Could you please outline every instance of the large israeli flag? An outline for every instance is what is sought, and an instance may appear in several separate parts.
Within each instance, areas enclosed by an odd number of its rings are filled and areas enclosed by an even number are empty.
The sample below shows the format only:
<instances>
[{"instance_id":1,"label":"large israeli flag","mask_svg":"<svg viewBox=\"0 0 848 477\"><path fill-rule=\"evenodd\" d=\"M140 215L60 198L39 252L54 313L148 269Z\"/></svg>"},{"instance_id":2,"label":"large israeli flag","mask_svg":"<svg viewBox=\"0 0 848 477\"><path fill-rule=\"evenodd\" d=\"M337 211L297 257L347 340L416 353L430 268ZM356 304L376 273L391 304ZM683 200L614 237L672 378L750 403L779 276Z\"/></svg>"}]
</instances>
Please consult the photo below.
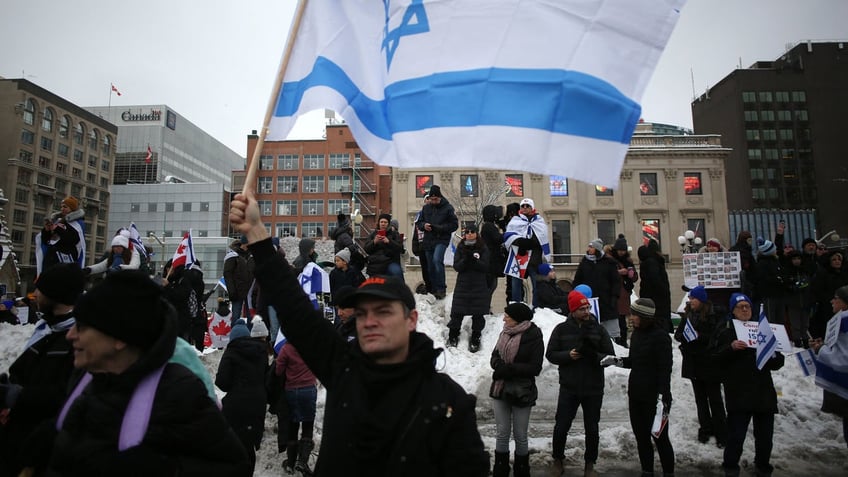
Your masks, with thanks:
<instances>
[{"instance_id":1,"label":"large israeli flag","mask_svg":"<svg viewBox=\"0 0 848 477\"><path fill-rule=\"evenodd\" d=\"M762 306L761 307L758 324L758 333L757 337L758 345L756 351L756 366L761 370L776 352L778 343L776 338L771 328Z\"/></svg>"},{"instance_id":2,"label":"large israeli flag","mask_svg":"<svg viewBox=\"0 0 848 477\"><path fill-rule=\"evenodd\" d=\"M303 290L309 297L316 309L320 308L317 296L320 293L331 293L329 278L329 274L314 262L310 262L304 268L302 272L298 276L299 282Z\"/></svg>"},{"instance_id":3,"label":"large israeli flag","mask_svg":"<svg viewBox=\"0 0 848 477\"><path fill-rule=\"evenodd\" d=\"M631 136L641 113L639 101L686 0L315 0L308 3L294 42L266 139L284 140L300 114L319 108L332 108L345 118L364 153L380 164L397 167L475 167L526 171L574 178L615 188Z\"/></svg>"}]
</instances>

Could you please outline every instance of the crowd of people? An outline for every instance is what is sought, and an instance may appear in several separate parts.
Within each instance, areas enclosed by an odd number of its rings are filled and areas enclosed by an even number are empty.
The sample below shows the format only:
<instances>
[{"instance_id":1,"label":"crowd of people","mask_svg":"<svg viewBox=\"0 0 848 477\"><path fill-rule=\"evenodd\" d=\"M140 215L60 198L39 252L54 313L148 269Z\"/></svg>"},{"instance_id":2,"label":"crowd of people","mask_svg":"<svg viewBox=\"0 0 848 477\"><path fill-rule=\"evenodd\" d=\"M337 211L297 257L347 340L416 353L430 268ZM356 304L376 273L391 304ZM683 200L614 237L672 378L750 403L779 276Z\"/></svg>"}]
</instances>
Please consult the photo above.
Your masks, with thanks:
<instances>
[{"instance_id":1,"label":"crowd of people","mask_svg":"<svg viewBox=\"0 0 848 477\"><path fill-rule=\"evenodd\" d=\"M303 239L292 262L261 222L253 190L245 190L233 200L229 219L239 235L224 258L224 280L229 298L230 332L214 381L198 358L207 325L201 264L165 266L160 284L153 280L127 229L118 230L107 253L91 267L80 266L84 228L72 214L72 197L39 236L43 253L31 305L40 317L22 354L0 378L0 475L252 475L268 412L277 415L281 472L308 475L441 475L529 477L529 418L539 396L536 381L545 360L558 367L559 385L548 475L563 475L566 444L579 407L583 411L585 441L583 476L596 476L606 366L629 368L628 409L642 476L653 476L655 450L664 476L674 475L675 457L667 420L672 407L672 339L677 340L683 358L682 377L691 381L698 419L698 441L723 449L722 471L737 477L748 427L753 420L756 475L769 476L777 397L771 373L785 364L779 351L760 364L755 349L737 337L734 322L754 320L761 306L771 323L784 324L795 347L812 349L822 364L823 410L841 416L848 441L848 325L848 270L842 264L843 252L823 250L812 238L797 251L783 241L782 223L772 241L741 232L731 251L740 252L741 289L692 288L676 329L671 325L671 292L665 260L654 239L637 248L638 263L633 262L625 235L606 245L598 238L589 242L568 290L560 286L552 260L547 224L530 197L505 207L486 206L481 224L465 223L458 241L459 219L438 186L432 186L415 221L411 251L421 258L424 285L417 291L441 300L448 294L444 266L452 266L457 275L446 333L447 347L458 347L464 317L472 317L467 350L477 354L499 278L507 279L503 325L490 355L490 396L497 429L491 461L477 427L476 399L435 366L441 349L416 328L419 319L415 297L405 281L401 258L407 251L396 220L384 213L362 246L354 240L350 218L341 213L330 235L334 240L333 267L329 274L332 321L304 290L302 276L318 259L313 239ZM537 308L548 308L564 316L547 340L532 319ZM327 390L317 462L312 467L318 382ZM725 251L718 239L709 239L701 253ZM617 357L616 346L630 349L626 357ZM86 281L102 275L86 293ZM219 403L214 386L227 394ZM532 291L524 297L526 279ZM3 303L0 312L16 305Z\"/></svg>"}]
</instances>

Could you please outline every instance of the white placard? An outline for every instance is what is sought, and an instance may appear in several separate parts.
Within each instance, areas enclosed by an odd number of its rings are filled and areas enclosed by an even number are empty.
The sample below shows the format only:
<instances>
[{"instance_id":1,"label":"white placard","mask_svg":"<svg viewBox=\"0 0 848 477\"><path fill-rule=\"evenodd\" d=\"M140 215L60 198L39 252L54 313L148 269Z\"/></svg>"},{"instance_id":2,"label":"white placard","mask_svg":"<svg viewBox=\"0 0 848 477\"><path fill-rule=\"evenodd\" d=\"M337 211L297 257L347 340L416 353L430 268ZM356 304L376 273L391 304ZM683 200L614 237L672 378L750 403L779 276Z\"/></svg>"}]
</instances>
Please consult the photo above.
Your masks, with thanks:
<instances>
[{"instance_id":1,"label":"white placard","mask_svg":"<svg viewBox=\"0 0 848 477\"><path fill-rule=\"evenodd\" d=\"M707 288L741 288L740 274L742 269L739 252L718 252L714 253L686 254L682 256L684 279L684 285L689 288L701 285Z\"/></svg>"},{"instance_id":2,"label":"white placard","mask_svg":"<svg viewBox=\"0 0 848 477\"><path fill-rule=\"evenodd\" d=\"M759 332L759 325L758 321L742 321L734 319L733 322L736 332L737 338L746 343L749 348L758 348L757 336ZM769 324L777 340L777 351L787 353L792 352L792 345L785 328L782 324Z\"/></svg>"}]
</instances>

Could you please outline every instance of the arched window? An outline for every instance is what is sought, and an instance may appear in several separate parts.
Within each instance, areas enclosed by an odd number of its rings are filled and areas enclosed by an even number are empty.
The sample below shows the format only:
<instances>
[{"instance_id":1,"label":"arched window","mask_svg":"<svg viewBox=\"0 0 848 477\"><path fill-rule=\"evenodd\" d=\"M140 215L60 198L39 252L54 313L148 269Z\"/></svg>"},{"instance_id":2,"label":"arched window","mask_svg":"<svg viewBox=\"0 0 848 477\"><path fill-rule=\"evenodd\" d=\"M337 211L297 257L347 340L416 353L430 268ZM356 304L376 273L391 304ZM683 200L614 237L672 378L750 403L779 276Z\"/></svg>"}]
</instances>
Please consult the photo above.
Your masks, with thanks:
<instances>
[{"instance_id":1,"label":"arched window","mask_svg":"<svg viewBox=\"0 0 848 477\"><path fill-rule=\"evenodd\" d=\"M71 122L69 116L65 115L60 118L59 125L59 136L62 138L68 138L70 127Z\"/></svg>"},{"instance_id":2,"label":"arched window","mask_svg":"<svg viewBox=\"0 0 848 477\"><path fill-rule=\"evenodd\" d=\"M93 128L90 132L89 135L89 148L93 149L95 152L97 149L99 141L98 132L97 130Z\"/></svg>"},{"instance_id":3,"label":"arched window","mask_svg":"<svg viewBox=\"0 0 848 477\"><path fill-rule=\"evenodd\" d=\"M52 109L48 107L49 108L45 108L44 113L42 119L42 124L41 126L43 131L48 132L53 132L53 126L54 114Z\"/></svg>"},{"instance_id":4,"label":"arched window","mask_svg":"<svg viewBox=\"0 0 848 477\"><path fill-rule=\"evenodd\" d=\"M79 145L82 145L84 140L85 134L85 125L81 122L76 125L74 132L74 142Z\"/></svg>"},{"instance_id":5,"label":"arched window","mask_svg":"<svg viewBox=\"0 0 848 477\"><path fill-rule=\"evenodd\" d=\"M104 135L103 144L103 154L105 155L109 155L111 150L111 137L108 135Z\"/></svg>"},{"instance_id":6,"label":"arched window","mask_svg":"<svg viewBox=\"0 0 848 477\"><path fill-rule=\"evenodd\" d=\"M33 125L34 123L35 114L36 110L36 106L35 102L31 99L27 99L25 103L23 114L24 122L29 125Z\"/></svg>"}]
</instances>

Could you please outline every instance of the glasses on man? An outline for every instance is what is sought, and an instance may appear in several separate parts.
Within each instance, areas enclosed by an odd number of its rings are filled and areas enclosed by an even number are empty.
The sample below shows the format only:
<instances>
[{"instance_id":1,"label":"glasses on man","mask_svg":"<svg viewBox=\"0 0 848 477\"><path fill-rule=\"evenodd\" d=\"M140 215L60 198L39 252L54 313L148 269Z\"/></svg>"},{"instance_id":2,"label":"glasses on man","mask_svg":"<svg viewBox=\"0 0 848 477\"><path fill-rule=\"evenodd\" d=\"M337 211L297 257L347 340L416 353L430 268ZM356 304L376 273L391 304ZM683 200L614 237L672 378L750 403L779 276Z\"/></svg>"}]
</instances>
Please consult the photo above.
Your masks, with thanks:
<instances>
[{"instance_id":1,"label":"glasses on man","mask_svg":"<svg viewBox=\"0 0 848 477\"><path fill-rule=\"evenodd\" d=\"M524 204L519 207L521 208L533 208L528 204Z\"/></svg>"}]
</instances>

